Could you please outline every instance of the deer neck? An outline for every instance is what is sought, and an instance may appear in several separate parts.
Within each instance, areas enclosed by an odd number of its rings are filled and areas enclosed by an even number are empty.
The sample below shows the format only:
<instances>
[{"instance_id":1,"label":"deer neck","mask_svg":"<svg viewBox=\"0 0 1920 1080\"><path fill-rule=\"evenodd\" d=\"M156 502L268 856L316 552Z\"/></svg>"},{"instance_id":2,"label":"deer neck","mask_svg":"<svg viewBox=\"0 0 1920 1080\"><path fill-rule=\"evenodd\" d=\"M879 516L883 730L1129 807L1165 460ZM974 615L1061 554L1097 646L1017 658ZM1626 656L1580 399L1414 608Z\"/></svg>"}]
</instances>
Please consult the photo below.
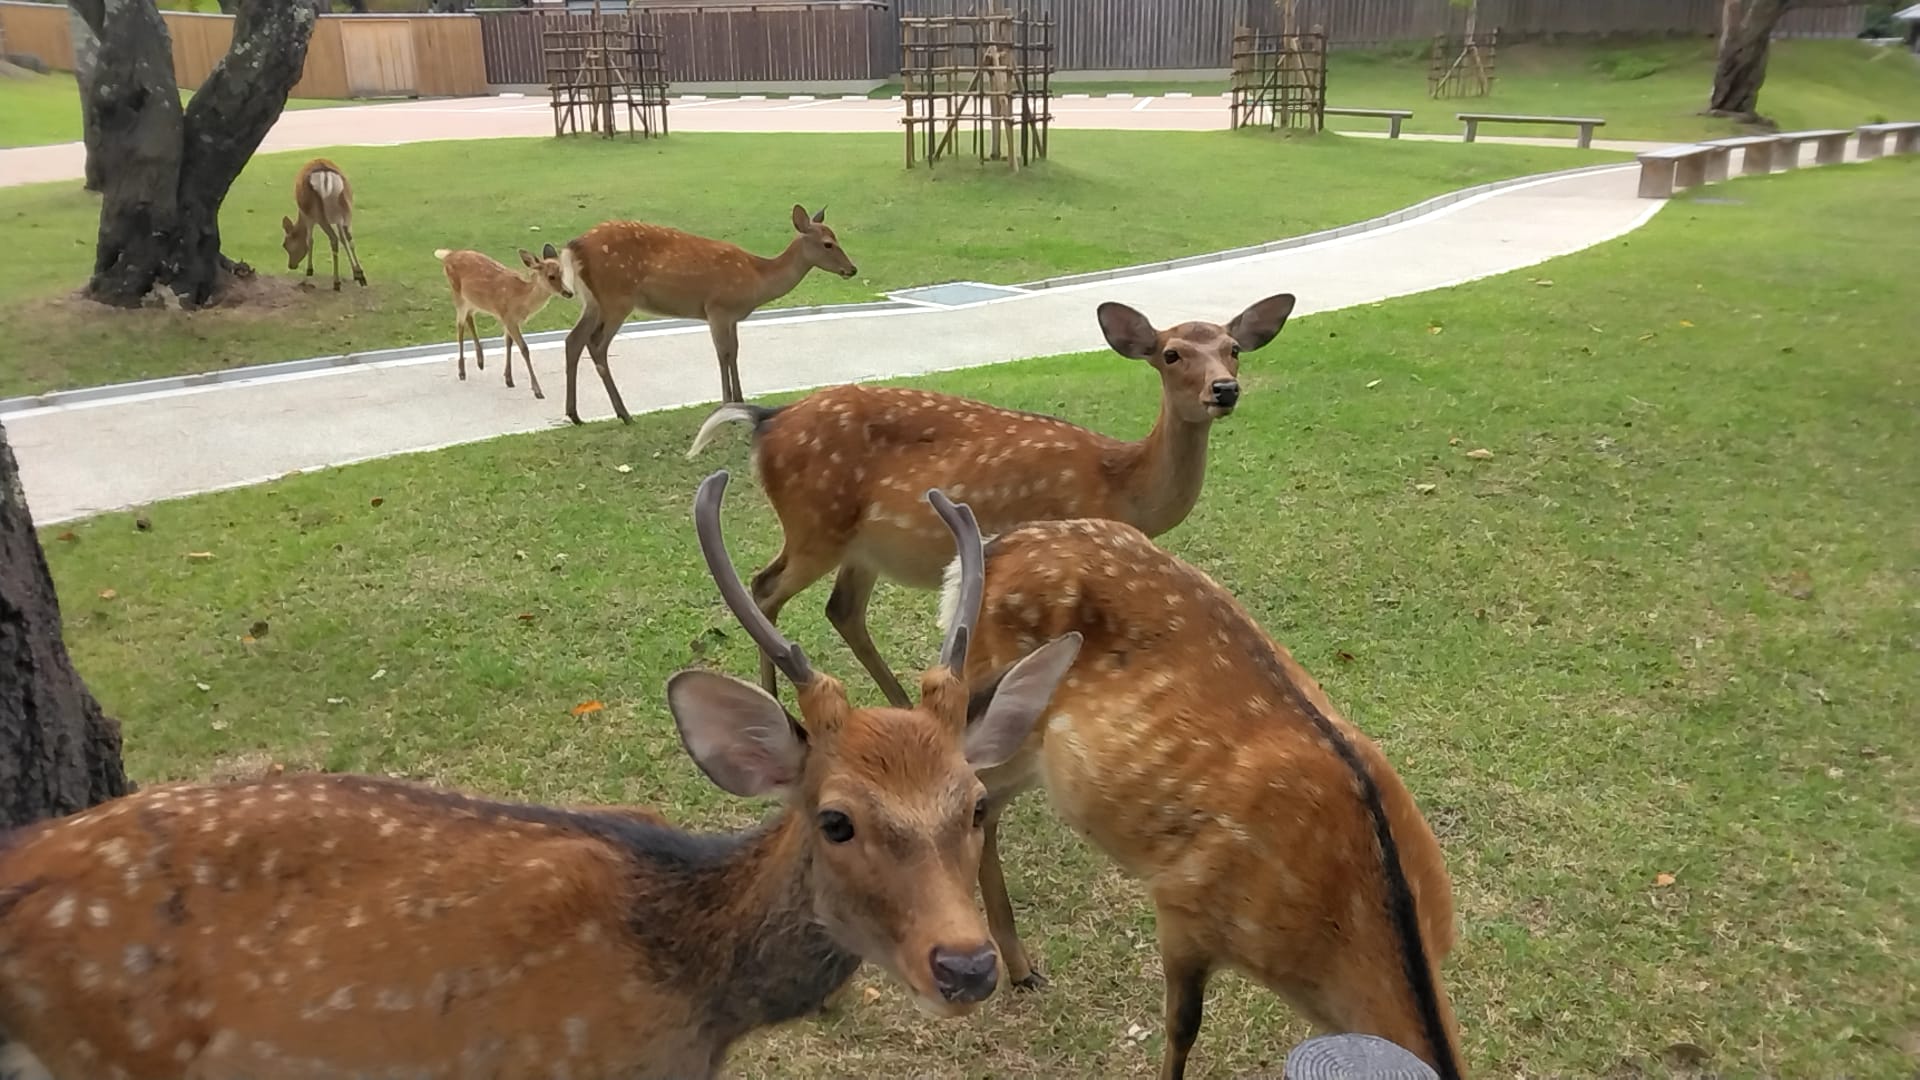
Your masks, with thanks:
<instances>
[{"instance_id":1,"label":"deer neck","mask_svg":"<svg viewBox=\"0 0 1920 1080\"><path fill-rule=\"evenodd\" d=\"M1180 418L1163 394L1162 409L1153 429L1143 441L1123 446L1115 471L1122 486L1124 504L1130 509L1129 521L1149 536L1157 536L1182 522L1197 502L1204 483L1211 421L1194 422Z\"/></svg>"},{"instance_id":2,"label":"deer neck","mask_svg":"<svg viewBox=\"0 0 1920 1080\"><path fill-rule=\"evenodd\" d=\"M780 254L771 258L755 257L756 268L759 272L760 280L753 299L755 308L786 295L794 289L812 268L803 255L801 238L797 237Z\"/></svg>"}]
</instances>

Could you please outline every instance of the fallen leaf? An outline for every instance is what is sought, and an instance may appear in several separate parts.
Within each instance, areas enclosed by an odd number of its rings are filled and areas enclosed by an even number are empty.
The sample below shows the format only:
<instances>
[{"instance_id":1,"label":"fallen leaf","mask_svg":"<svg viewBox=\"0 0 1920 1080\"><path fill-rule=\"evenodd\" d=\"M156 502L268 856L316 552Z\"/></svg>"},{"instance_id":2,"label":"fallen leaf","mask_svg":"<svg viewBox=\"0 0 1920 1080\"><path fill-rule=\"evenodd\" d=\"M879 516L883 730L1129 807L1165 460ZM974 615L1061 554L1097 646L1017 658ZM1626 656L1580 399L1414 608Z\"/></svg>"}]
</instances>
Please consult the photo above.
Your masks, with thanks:
<instances>
[{"instance_id":1,"label":"fallen leaf","mask_svg":"<svg viewBox=\"0 0 1920 1080\"><path fill-rule=\"evenodd\" d=\"M99 598L103 600L114 600L117 596L117 591L112 588L104 588L99 593Z\"/></svg>"},{"instance_id":2,"label":"fallen leaf","mask_svg":"<svg viewBox=\"0 0 1920 1080\"><path fill-rule=\"evenodd\" d=\"M1494 453L1490 449L1484 448L1478 448L1465 452L1465 458L1477 460L1486 460L1494 457Z\"/></svg>"},{"instance_id":3,"label":"fallen leaf","mask_svg":"<svg viewBox=\"0 0 1920 1080\"><path fill-rule=\"evenodd\" d=\"M517 615L517 620L525 622L529 622L535 620L535 614L531 612L524 612Z\"/></svg>"},{"instance_id":4,"label":"fallen leaf","mask_svg":"<svg viewBox=\"0 0 1920 1080\"><path fill-rule=\"evenodd\" d=\"M1675 884L1677 879L1673 873L1667 872L1662 872L1656 875L1655 881L1655 885L1662 888L1669 887Z\"/></svg>"},{"instance_id":5,"label":"fallen leaf","mask_svg":"<svg viewBox=\"0 0 1920 1080\"><path fill-rule=\"evenodd\" d=\"M881 996L881 992L877 987L869 986L863 990L863 1001L870 1003L877 1001Z\"/></svg>"},{"instance_id":6,"label":"fallen leaf","mask_svg":"<svg viewBox=\"0 0 1920 1080\"><path fill-rule=\"evenodd\" d=\"M615 471L622 474L627 474L632 472L632 466L624 463L615 467Z\"/></svg>"},{"instance_id":7,"label":"fallen leaf","mask_svg":"<svg viewBox=\"0 0 1920 1080\"><path fill-rule=\"evenodd\" d=\"M200 692L208 692L212 689L208 683L196 680L195 685Z\"/></svg>"},{"instance_id":8,"label":"fallen leaf","mask_svg":"<svg viewBox=\"0 0 1920 1080\"><path fill-rule=\"evenodd\" d=\"M271 776L277 776L282 775L285 771L285 767L283 763L277 762L272 762L266 770L266 775Z\"/></svg>"},{"instance_id":9,"label":"fallen leaf","mask_svg":"<svg viewBox=\"0 0 1920 1080\"><path fill-rule=\"evenodd\" d=\"M188 552L185 557L190 560L203 561L214 559L213 553L209 551L200 551L198 552Z\"/></svg>"},{"instance_id":10,"label":"fallen leaf","mask_svg":"<svg viewBox=\"0 0 1920 1080\"><path fill-rule=\"evenodd\" d=\"M1447 444L1451 446L1456 446L1460 444L1461 440L1459 437L1450 437Z\"/></svg>"},{"instance_id":11,"label":"fallen leaf","mask_svg":"<svg viewBox=\"0 0 1920 1080\"><path fill-rule=\"evenodd\" d=\"M269 629L269 624L264 620L256 620L249 629L249 634L255 638L267 636Z\"/></svg>"},{"instance_id":12,"label":"fallen leaf","mask_svg":"<svg viewBox=\"0 0 1920 1080\"><path fill-rule=\"evenodd\" d=\"M1830 767L1825 771L1828 778L1834 780L1839 780L1844 778L1846 774L1844 770L1838 767Z\"/></svg>"},{"instance_id":13,"label":"fallen leaf","mask_svg":"<svg viewBox=\"0 0 1920 1080\"><path fill-rule=\"evenodd\" d=\"M147 516L142 515L135 518L135 528L140 531L150 531L152 528L152 522Z\"/></svg>"},{"instance_id":14,"label":"fallen leaf","mask_svg":"<svg viewBox=\"0 0 1920 1080\"><path fill-rule=\"evenodd\" d=\"M1695 325L1689 320L1682 319L1678 322L1681 327L1691 328Z\"/></svg>"},{"instance_id":15,"label":"fallen leaf","mask_svg":"<svg viewBox=\"0 0 1920 1080\"><path fill-rule=\"evenodd\" d=\"M373 507L378 507L382 505L385 498L376 496L370 499L370 505Z\"/></svg>"},{"instance_id":16,"label":"fallen leaf","mask_svg":"<svg viewBox=\"0 0 1920 1080\"><path fill-rule=\"evenodd\" d=\"M77 534L70 530L60 533L56 538L57 540L69 543L77 542L78 538Z\"/></svg>"},{"instance_id":17,"label":"fallen leaf","mask_svg":"<svg viewBox=\"0 0 1920 1080\"><path fill-rule=\"evenodd\" d=\"M1668 1066L1678 1068L1696 1069L1706 1064L1711 1058L1711 1054L1704 1048L1696 1044L1682 1042L1669 1045L1662 1053L1662 1057Z\"/></svg>"},{"instance_id":18,"label":"fallen leaf","mask_svg":"<svg viewBox=\"0 0 1920 1080\"><path fill-rule=\"evenodd\" d=\"M254 644L258 639L251 635L242 635L240 641L244 644Z\"/></svg>"},{"instance_id":19,"label":"fallen leaf","mask_svg":"<svg viewBox=\"0 0 1920 1080\"><path fill-rule=\"evenodd\" d=\"M1144 1042L1151 1034L1150 1030L1137 1022L1129 1023L1124 1033L1124 1038L1135 1043Z\"/></svg>"},{"instance_id":20,"label":"fallen leaf","mask_svg":"<svg viewBox=\"0 0 1920 1080\"><path fill-rule=\"evenodd\" d=\"M1433 493L1437 489L1437 485L1433 483L1423 483L1415 485L1415 490L1418 494L1424 495Z\"/></svg>"},{"instance_id":21,"label":"fallen leaf","mask_svg":"<svg viewBox=\"0 0 1920 1080\"><path fill-rule=\"evenodd\" d=\"M1545 287L1552 287L1555 283L1550 279L1538 279L1533 282L1536 286Z\"/></svg>"},{"instance_id":22,"label":"fallen leaf","mask_svg":"<svg viewBox=\"0 0 1920 1080\"><path fill-rule=\"evenodd\" d=\"M1639 342L1646 342L1655 339L1657 335L1652 332L1641 334L1637 339Z\"/></svg>"},{"instance_id":23,"label":"fallen leaf","mask_svg":"<svg viewBox=\"0 0 1920 1080\"><path fill-rule=\"evenodd\" d=\"M330 705L341 705L346 703L347 699L343 697L328 697L325 702Z\"/></svg>"},{"instance_id":24,"label":"fallen leaf","mask_svg":"<svg viewBox=\"0 0 1920 1080\"><path fill-rule=\"evenodd\" d=\"M229 721L222 719L217 719L210 722L211 729L217 731L223 731L227 730L229 726Z\"/></svg>"},{"instance_id":25,"label":"fallen leaf","mask_svg":"<svg viewBox=\"0 0 1920 1080\"><path fill-rule=\"evenodd\" d=\"M523 550L516 550L513 557L517 560L524 560L528 557L526 552Z\"/></svg>"},{"instance_id":26,"label":"fallen leaf","mask_svg":"<svg viewBox=\"0 0 1920 1080\"><path fill-rule=\"evenodd\" d=\"M1438 325L1430 325L1427 332L1431 335L1438 335L1443 332L1443 328Z\"/></svg>"},{"instance_id":27,"label":"fallen leaf","mask_svg":"<svg viewBox=\"0 0 1920 1080\"><path fill-rule=\"evenodd\" d=\"M1336 653L1337 658L1342 662L1354 662L1356 658L1351 652L1341 650Z\"/></svg>"},{"instance_id":28,"label":"fallen leaf","mask_svg":"<svg viewBox=\"0 0 1920 1080\"><path fill-rule=\"evenodd\" d=\"M1379 379L1375 379L1365 384L1365 389L1371 389L1377 387L1383 380Z\"/></svg>"},{"instance_id":29,"label":"fallen leaf","mask_svg":"<svg viewBox=\"0 0 1920 1080\"><path fill-rule=\"evenodd\" d=\"M387 673L387 669L381 668L371 675L369 682L370 681L377 681L383 679Z\"/></svg>"},{"instance_id":30,"label":"fallen leaf","mask_svg":"<svg viewBox=\"0 0 1920 1080\"><path fill-rule=\"evenodd\" d=\"M598 700L589 700L573 707L569 712L576 717L604 710L604 704Z\"/></svg>"}]
</instances>

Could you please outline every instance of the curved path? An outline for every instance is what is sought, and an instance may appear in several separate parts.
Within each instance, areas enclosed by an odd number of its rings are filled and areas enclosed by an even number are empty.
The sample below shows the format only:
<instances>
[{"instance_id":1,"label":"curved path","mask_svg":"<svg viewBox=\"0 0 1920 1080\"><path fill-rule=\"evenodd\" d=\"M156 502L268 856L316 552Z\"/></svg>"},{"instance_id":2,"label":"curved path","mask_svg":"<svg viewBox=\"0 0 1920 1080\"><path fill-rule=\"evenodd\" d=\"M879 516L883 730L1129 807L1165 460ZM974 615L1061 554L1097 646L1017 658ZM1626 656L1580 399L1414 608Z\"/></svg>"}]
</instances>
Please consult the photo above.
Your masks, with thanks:
<instances>
[{"instance_id":1,"label":"curved path","mask_svg":"<svg viewBox=\"0 0 1920 1080\"><path fill-rule=\"evenodd\" d=\"M1610 240L1637 227L1665 204L1636 198L1636 166L1603 166L1456 193L1394 215L1253 253L1045 284L958 307L898 302L833 312L770 313L743 326L740 373L748 397L838 382L904 375L1105 348L1092 309L1107 298L1134 304L1162 326L1190 318L1224 319L1252 299L1283 290L1299 294L1298 316L1437 288L1523 267ZM50 399L54 404L14 403L4 420L36 521L45 524L194 493L261 482L285 474L565 424L561 345L550 338L534 348L534 363L549 397L536 402L522 377L518 390L503 387L497 366L457 382L450 347L423 348L392 359L282 366L206 380L123 386ZM631 412L663 409L717 400L717 366L705 326L697 323L650 325L625 332L612 348L613 371ZM582 418L612 416L590 364L582 363ZM1279 364L1300 339L1283 335L1262 363Z\"/></svg>"}]
</instances>

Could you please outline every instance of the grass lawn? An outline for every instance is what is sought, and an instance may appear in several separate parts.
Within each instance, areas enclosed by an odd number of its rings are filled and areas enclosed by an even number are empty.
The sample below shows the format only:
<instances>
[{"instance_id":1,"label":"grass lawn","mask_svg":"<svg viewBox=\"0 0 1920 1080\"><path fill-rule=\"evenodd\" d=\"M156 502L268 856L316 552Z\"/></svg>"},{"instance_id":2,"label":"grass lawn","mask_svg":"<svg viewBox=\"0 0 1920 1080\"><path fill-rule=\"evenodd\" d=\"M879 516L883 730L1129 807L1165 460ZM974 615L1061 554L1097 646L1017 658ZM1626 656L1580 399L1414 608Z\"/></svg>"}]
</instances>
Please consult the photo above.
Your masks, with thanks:
<instances>
[{"instance_id":1,"label":"grass lawn","mask_svg":"<svg viewBox=\"0 0 1920 1080\"><path fill-rule=\"evenodd\" d=\"M883 290L962 278L1011 283L1275 239L1367 218L1473 183L1606 160L1569 150L1495 146L1382 145L1371 140L1278 137L1265 133L1139 133L1062 131L1054 134L1053 160L1015 175L965 162L906 171L896 136L681 134L652 143L510 139L329 150L354 183L356 240L371 286L332 293L324 238L316 258L317 291L286 290L278 306L201 312L112 312L70 299L91 270L98 203L70 182L0 190L0 213L14 257L0 264L0 338L21 344L0 367L0 395L347 351L453 339L451 305L435 248L473 246L517 266L515 246L562 242L607 217L637 216L728 239L770 255L791 239L790 206L822 206L863 273L852 281L814 274L779 304L870 300ZM222 212L226 251L286 283L304 279L286 269L279 219L292 210L291 179L308 152L257 157L235 184ZM566 328L578 315L578 302L554 300L528 330Z\"/></svg>"},{"instance_id":2,"label":"grass lawn","mask_svg":"<svg viewBox=\"0 0 1920 1080\"><path fill-rule=\"evenodd\" d=\"M1217 431L1206 496L1164 543L1228 586L1394 760L1442 838L1455 882L1463 938L1447 969L1475 1076L1699 1076L1910 1078L1920 1057L1920 783L1912 737L1920 684L1920 432L1912 353L1920 310L1899 300L1920 235L1920 160L1899 159L1716 185L1711 202L1677 199L1645 228L1600 248L1494 280L1300 320L1243 371L1247 404ZM748 673L754 658L705 577L687 518L693 486L715 466L735 469L728 536L745 573L771 556L778 535L734 437L692 463L681 456L705 410L683 410L376 462L153 507L147 533L121 513L43 532L77 665L124 730L131 771L142 780L227 773L268 763L393 772L528 798L656 803L686 823L741 823L764 811L719 796L678 749L661 697L669 673L692 662ZM1041 995L997 998L972 1022L932 1023L876 979L837 1016L753 1041L735 1063L745 1076L1149 1077L1162 1050L1151 916L1139 893L1028 796L1008 829L1013 896L1053 987ZM924 384L1137 435L1156 411L1150 375L1106 354L1021 362L927 379ZM1231 977L1215 984L1192 1076L1272 1074L1302 1027L1273 997ZM934 655L934 595L886 587L871 618L883 653L908 670ZM869 702L879 697L823 619L824 585L787 609L787 631Z\"/></svg>"},{"instance_id":3,"label":"grass lawn","mask_svg":"<svg viewBox=\"0 0 1920 1080\"><path fill-rule=\"evenodd\" d=\"M1329 60L1329 104L1350 107L1412 109L1406 131L1458 133L1457 111L1480 111L1601 117L1607 120L1597 137L1642 140L1683 140L1735 132L1734 122L1701 116L1712 82L1714 55L1710 40L1682 40L1623 45L1500 45L1493 94L1484 98L1434 100L1427 97L1425 47L1334 52ZM1789 40L1774 44L1759 110L1788 130L1818 127L1850 127L1871 121L1920 117L1920 62L1903 48L1879 48L1857 41ZM1523 125L1493 125L1483 134L1552 136L1561 129ZM1384 130L1384 122L1335 117L1329 123L1336 129Z\"/></svg>"},{"instance_id":4,"label":"grass lawn","mask_svg":"<svg viewBox=\"0 0 1920 1080\"><path fill-rule=\"evenodd\" d=\"M42 145L79 141L83 136L77 85L73 76L65 72L51 72L43 75L30 73L20 78L0 77L0 148ZM293 98L287 101L287 109L321 108L349 104L368 104L373 102L362 102ZM192 91L181 90L182 103L190 99Z\"/></svg>"}]
</instances>

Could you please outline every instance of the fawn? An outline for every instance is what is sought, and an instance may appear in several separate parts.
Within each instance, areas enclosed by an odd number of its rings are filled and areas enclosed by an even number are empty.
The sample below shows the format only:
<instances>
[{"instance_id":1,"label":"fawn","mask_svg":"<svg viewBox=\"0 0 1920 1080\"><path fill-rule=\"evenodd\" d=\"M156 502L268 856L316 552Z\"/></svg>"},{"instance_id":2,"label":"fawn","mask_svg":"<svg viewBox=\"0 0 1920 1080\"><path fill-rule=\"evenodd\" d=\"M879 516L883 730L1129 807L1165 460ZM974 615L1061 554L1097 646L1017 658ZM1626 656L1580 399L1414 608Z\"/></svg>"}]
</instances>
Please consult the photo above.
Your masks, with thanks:
<instances>
[{"instance_id":1,"label":"fawn","mask_svg":"<svg viewBox=\"0 0 1920 1080\"><path fill-rule=\"evenodd\" d=\"M685 750L712 782L736 796L780 795L783 808L762 826L726 836L683 833L646 811L545 807L486 800L410 783L343 775L306 775L219 786L160 786L0 838L0 1062L37 1078L142 1080L400 1076L670 1080L715 1077L731 1044L756 1029L811 1013L866 960L885 969L934 1015L964 1015L997 988L998 958L972 894L983 839L984 789L975 771L1001 763L1021 745L1079 644L1071 634L1034 651L984 692L964 683L967 613L959 615L915 709L854 709L837 679L816 672L753 606L727 558L718 523L724 471L702 483L695 508L698 540L724 600L797 687L798 719L757 686L706 670L682 670L667 683L666 700ZM975 579L981 566L978 526L936 492L933 497Z\"/></svg>"},{"instance_id":2,"label":"fawn","mask_svg":"<svg viewBox=\"0 0 1920 1080\"><path fill-rule=\"evenodd\" d=\"M459 343L458 376L465 381L464 345L468 334L474 339L477 366L484 371L484 358L480 338L473 317L476 312L489 313L501 323L506 354L505 386L514 387L511 371L513 348L518 343L535 399L544 399L520 326L544 308L554 294L571 299L574 292L565 284L556 249L548 243L538 258L523 248L518 251L521 261L534 273L524 278L480 251L436 249L434 256L441 261L451 289L456 312L456 330Z\"/></svg>"},{"instance_id":3,"label":"fawn","mask_svg":"<svg viewBox=\"0 0 1920 1080\"><path fill-rule=\"evenodd\" d=\"M333 290L338 291L341 286L338 264L340 247L345 246L354 280L364 287L367 281L357 256L352 235L352 191L344 173L328 159L317 158L308 162L299 172L294 183L294 194L299 217L297 222L283 216L283 247L287 252L289 270L298 269L302 259L306 260L306 276L313 276L312 253L312 229L317 223L328 237L333 255Z\"/></svg>"},{"instance_id":4,"label":"fawn","mask_svg":"<svg viewBox=\"0 0 1920 1080\"><path fill-rule=\"evenodd\" d=\"M792 207L792 223L797 235L779 255L767 259L728 243L661 226L633 221L606 221L567 243L560 254L568 285L582 297L582 315L566 339L567 415L574 424L581 424L576 405L576 374L582 350L588 352L620 420L631 422L608 367L608 347L628 314L637 308L655 315L703 320L709 325L721 372L723 402L744 401L737 368L738 324L756 309L792 291L812 268L819 268L850 279L858 272L831 228L824 225L824 207L810 217L801 205Z\"/></svg>"},{"instance_id":5,"label":"fawn","mask_svg":"<svg viewBox=\"0 0 1920 1080\"><path fill-rule=\"evenodd\" d=\"M944 623L977 611L967 677L979 688L1038 642L1079 633L1080 653L1027 744L1005 764L982 772L990 794L980 880L989 923L1015 986L1041 986L1017 933L997 848L1000 814L1021 791L1042 783L1061 818L1145 885L1153 903L1166 988L1167 1043L1161 1080L1180 1080L1198 1031L1209 973L1232 967L1282 995L1321 1029L1382 1036L1416 1053L1446 1080L1463 1076L1456 1021L1437 971L1455 938L1452 890L1437 840L1393 767L1372 741L1341 717L1315 680L1220 585L1121 521L1083 520L1032 522L996 536L986 547L984 586L953 568L942 599Z\"/></svg>"},{"instance_id":6,"label":"fawn","mask_svg":"<svg viewBox=\"0 0 1920 1080\"><path fill-rule=\"evenodd\" d=\"M837 567L838 573L826 607L830 620L892 703L904 706L906 694L873 643L864 618L873 590L882 577L916 588L936 588L955 549L914 493L936 486L966 501L990 534L1032 520L1099 516L1129 522L1152 537L1183 522L1202 491L1211 424L1233 412L1240 398L1238 371L1240 353L1261 348L1279 334L1296 302L1291 293L1258 300L1225 325L1192 321L1159 331L1140 312L1116 302L1099 305L1098 321L1108 342L1120 355L1148 361L1161 378L1159 419L1143 441L1128 443L1049 417L918 390L846 385L820 390L782 408L724 404L704 421L687 455L696 455L731 421L751 424L753 464L785 534L783 548L752 580L755 600L772 619L791 598ZM762 658L762 685L773 687L772 665Z\"/></svg>"}]
</instances>

